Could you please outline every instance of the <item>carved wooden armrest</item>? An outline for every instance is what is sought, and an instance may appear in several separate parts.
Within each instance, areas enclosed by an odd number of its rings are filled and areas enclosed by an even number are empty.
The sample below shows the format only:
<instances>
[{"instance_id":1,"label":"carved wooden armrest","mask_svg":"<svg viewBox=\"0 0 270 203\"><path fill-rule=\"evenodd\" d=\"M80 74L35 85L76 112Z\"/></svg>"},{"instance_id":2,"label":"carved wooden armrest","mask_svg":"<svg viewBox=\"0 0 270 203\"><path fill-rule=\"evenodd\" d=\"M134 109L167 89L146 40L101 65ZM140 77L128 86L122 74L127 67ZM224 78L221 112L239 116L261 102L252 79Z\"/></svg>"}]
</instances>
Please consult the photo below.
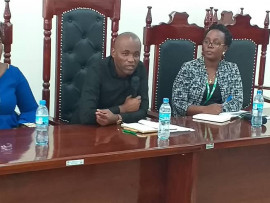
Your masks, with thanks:
<instances>
[{"instance_id":1,"label":"carved wooden armrest","mask_svg":"<svg viewBox=\"0 0 270 203\"><path fill-rule=\"evenodd\" d=\"M159 113L156 111L152 110L148 110L147 115L147 117L152 118L158 118L159 117Z\"/></svg>"},{"instance_id":2,"label":"carved wooden armrest","mask_svg":"<svg viewBox=\"0 0 270 203\"><path fill-rule=\"evenodd\" d=\"M264 95L264 102L270 103L270 97Z\"/></svg>"},{"instance_id":3,"label":"carved wooden armrest","mask_svg":"<svg viewBox=\"0 0 270 203\"><path fill-rule=\"evenodd\" d=\"M49 117L49 124L54 126L57 125L64 125L68 123L58 120L57 120L53 117Z\"/></svg>"}]
</instances>

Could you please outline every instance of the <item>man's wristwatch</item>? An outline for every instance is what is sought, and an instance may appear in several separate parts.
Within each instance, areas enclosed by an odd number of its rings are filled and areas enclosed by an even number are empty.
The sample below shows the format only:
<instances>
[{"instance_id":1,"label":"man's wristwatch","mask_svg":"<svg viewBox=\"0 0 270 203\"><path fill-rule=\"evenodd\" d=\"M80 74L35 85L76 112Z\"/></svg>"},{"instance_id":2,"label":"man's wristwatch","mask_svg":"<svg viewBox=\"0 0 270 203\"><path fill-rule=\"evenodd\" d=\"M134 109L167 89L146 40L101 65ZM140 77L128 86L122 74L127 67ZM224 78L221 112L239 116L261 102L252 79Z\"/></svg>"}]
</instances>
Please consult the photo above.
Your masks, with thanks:
<instances>
[{"instance_id":1,"label":"man's wristwatch","mask_svg":"<svg viewBox=\"0 0 270 203\"><path fill-rule=\"evenodd\" d=\"M122 124L122 118L120 114L116 115L118 116L118 121L117 119L116 124Z\"/></svg>"}]
</instances>

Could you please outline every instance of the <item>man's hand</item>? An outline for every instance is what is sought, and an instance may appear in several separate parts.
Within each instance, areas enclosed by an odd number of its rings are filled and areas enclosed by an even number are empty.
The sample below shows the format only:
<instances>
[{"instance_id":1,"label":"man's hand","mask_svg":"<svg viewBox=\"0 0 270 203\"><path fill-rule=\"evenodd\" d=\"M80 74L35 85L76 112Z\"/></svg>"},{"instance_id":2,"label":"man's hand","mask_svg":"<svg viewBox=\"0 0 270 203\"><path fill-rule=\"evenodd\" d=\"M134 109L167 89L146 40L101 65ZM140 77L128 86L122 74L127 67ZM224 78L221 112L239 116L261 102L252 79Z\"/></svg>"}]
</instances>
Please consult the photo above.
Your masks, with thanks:
<instances>
[{"instance_id":1,"label":"man's hand","mask_svg":"<svg viewBox=\"0 0 270 203\"><path fill-rule=\"evenodd\" d=\"M118 116L117 115L112 113L109 109L97 109L96 114L96 119L97 123L101 125L102 126L104 126L116 123L118 119Z\"/></svg>"},{"instance_id":2,"label":"man's hand","mask_svg":"<svg viewBox=\"0 0 270 203\"><path fill-rule=\"evenodd\" d=\"M204 107L204 112L202 113L212 114L217 115L221 113L223 108L222 104L212 104Z\"/></svg>"},{"instance_id":3,"label":"man's hand","mask_svg":"<svg viewBox=\"0 0 270 203\"><path fill-rule=\"evenodd\" d=\"M134 112L138 111L141 103L141 96L138 96L134 98L131 97L131 95L127 97L124 103L125 104L123 104L119 106L120 109L120 113Z\"/></svg>"}]
</instances>

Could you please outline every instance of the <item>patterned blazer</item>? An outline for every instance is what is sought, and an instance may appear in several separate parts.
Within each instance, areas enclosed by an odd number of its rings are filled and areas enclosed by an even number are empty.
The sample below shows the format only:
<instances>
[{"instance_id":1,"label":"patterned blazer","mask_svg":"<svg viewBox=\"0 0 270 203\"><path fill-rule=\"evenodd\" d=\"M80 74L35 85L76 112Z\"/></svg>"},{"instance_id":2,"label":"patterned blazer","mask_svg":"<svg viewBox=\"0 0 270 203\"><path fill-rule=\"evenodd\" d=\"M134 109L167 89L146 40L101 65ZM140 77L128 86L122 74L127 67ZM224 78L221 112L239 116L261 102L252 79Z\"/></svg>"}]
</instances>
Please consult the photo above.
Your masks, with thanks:
<instances>
[{"instance_id":1,"label":"patterned blazer","mask_svg":"<svg viewBox=\"0 0 270 203\"><path fill-rule=\"evenodd\" d=\"M191 105L200 105L203 98L203 95L206 89L206 84L208 77L205 66L203 57L184 63L175 79L172 90L172 113L174 117L181 116L185 116L187 112L187 108ZM233 97L232 100L224 104L223 111L227 112L234 111L238 111L242 108L243 100L243 90L241 78L239 70L236 64L224 60L220 61L216 75L218 84L220 88L222 98L222 102L225 102L227 98L231 95Z\"/></svg>"}]
</instances>

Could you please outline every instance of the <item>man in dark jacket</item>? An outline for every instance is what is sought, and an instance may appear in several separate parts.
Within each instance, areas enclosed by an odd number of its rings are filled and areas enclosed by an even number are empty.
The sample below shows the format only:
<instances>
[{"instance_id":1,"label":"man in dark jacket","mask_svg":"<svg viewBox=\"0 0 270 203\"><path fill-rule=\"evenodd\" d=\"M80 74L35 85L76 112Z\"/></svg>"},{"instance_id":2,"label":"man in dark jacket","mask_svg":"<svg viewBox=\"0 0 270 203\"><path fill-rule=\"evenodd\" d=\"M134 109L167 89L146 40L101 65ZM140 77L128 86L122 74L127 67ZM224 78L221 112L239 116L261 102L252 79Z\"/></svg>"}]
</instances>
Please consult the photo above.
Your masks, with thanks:
<instances>
[{"instance_id":1,"label":"man in dark jacket","mask_svg":"<svg viewBox=\"0 0 270 203\"><path fill-rule=\"evenodd\" d=\"M114 46L112 49L111 56L101 60L93 66L91 66L88 70L81 97L79 108L72 118L72 123L93 124L99 124L103 126L113 124L124 122L135 122L146 117L149 103L148 98L148 80L146 70L143 64L140 60L141 43L139 37L133 33L127 32L121 34L116 38Z\"/></svg>"}]
</instances>

